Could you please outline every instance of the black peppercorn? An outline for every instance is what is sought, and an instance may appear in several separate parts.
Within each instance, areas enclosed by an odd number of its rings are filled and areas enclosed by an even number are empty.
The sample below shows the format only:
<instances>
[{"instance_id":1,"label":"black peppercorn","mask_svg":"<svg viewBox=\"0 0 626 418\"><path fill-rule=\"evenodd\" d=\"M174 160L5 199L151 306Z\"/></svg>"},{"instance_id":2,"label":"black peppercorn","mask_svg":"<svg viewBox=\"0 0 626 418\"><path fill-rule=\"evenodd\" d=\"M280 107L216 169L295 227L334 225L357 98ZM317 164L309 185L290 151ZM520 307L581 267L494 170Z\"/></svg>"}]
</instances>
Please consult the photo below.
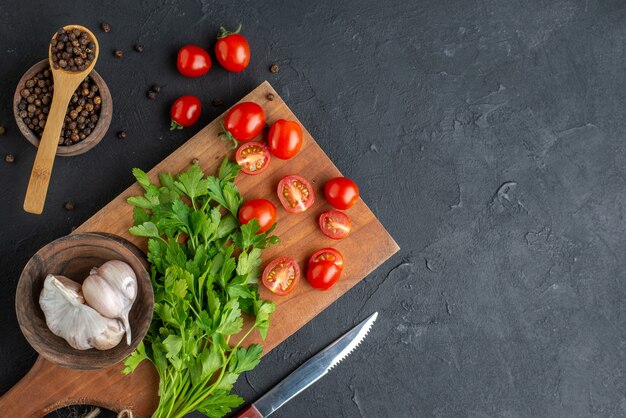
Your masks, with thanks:
<instances>
[{"instance_id":1,"label":"black peppercorn","mask_svg":"<svg viewBox=\"0 0 626 418\"><path fill-rule=\"evenodd\" d=\"M122 130L123 131L119 131L117 135L119 139L125 139L127 137L127 133L126 132Z\"/></svg>"},{"instance_id":2,"label":"black peppercorn","mask_svg":"<svg viewBox=\"0 0 626 418\"><path fill-rule=\"evenodd\" d=\"M273 93L268 93L266 97L268 99L266 100L273 101L275 97Z\"/></svg>"},{"instance_id":3,"label":"black peppercorn","mask_svg":"<svg viewBox=\"0 0 626 418\"><path fill-rule=\"evenodd\" d=\"M192 164L197 164L199 163L199 159L197 158L193 158L192 160Z\"/></svg>"},{"instance_id":4,"label":"black peppercorn","mask_svg":"<svg viewBox=\"0 0 626 418\"><path fill-rule=\"evenodd\" d=\"M111 28L110 24L103 22L101 25L101 29L106 33L110 32Z\"/></svg>"},{"instance_id":5,"label":"black peppercorn","mask_svg":"<svg viewBox=\"0 0 626 418\"><path fill-rule=\"evenodd\" d=\"M280 67L276 64L272 64L270 67L270 72L273 73L278 73L280 71Z\"/></svg>"},{"instance_id":6,"label":"black peppercorn","mask_svg":"<svg viewBox=\"0 0 626 418\"><path fill-rule=\"evenodd\" d=\"M114 57L119 59L123 57L123 51L119 50L115 50L114 53Z\"/></svg>"},{"instance_id":7,"label":"black peppercorn","mask_svg":"<svg viewBox=\"0 0 626 418\"><path fill-rule=\"evenodd\" d=\"M212 105L216 107L221 106L224 104L222 99L218 98L214 98L212 101Z\"/></svg>"},{"instance_id":8,"label":"black peppercorn","mask_svg":"<svg viewBox=\"0 0 626 418\"><path fill-rule=\"evenodd\" d=\"M134 48L135 51L140 53L143 52L144 48L142 44L136 44L135 43Z\"/></svg>"},{"instance_id":9,"label":"black peppercorn","mask_svg":"<svg viewBox=\"0 0 626 418\"><path fill-rule=\"evenodd\" d=\"M75 204L71 201L67 201L66 203L65 201L64 207L66 210L71 211L75 209Z\"/></svg>"},{"instance_id":10,"label":"black peppercorn","mask_svg":"<svg viewBox=\"0 0 626 418\"><path fill-rule=\"evenodd\" d=\"M157 93L159 93L161 90L161 86L158 84L153 84L151 88L151 90Z\"/></svg>"},{"instance_id":11,"label":"black peppercorn","mask_svg":"<svg viewBox=\"0 0 626 418\"><path fill-rule=\"evenodd\" d=\"M8 163L12 163L16 160L15 159L14 155L10 154L6 154L5 157L5 161Z\"/></svg>"},{"instance_id":12,"label":"black peppercorn","mask_svg":"<svg viewBox=\"0 0 626 418\"><path fill-rule=\"evenodd\" d=\"M157 96L157 92L156 92L153 90L149 90L147 94L147 97L151 100L155 100Z\"/></svg>"},{"instance_id":13,"label":"black peppercorn","mask_svg":"<svg viewBox=\"0 0 626 418\"><path fill-rule=\"evenodd\" d=\"M6 131L6 130L1 124L0 126L0 135L4 135Z\"/></svg>"}]
</instances>

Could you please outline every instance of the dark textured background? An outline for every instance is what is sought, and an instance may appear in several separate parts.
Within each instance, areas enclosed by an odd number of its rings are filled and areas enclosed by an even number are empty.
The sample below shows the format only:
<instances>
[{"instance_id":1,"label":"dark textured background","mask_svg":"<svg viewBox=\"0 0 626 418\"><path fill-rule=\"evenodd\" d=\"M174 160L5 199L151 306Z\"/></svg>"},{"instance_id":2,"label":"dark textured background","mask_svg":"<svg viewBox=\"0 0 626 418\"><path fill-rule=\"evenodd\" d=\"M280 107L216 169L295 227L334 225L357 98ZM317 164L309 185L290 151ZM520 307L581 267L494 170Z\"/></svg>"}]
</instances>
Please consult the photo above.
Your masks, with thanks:
<instances>
[{"instance_id":1,"label":"dark textured background","mask_svg":"<svg viewBox=\"0 0 626 418\"><path fill-rule=\"evenodd\" d=\"M131 183L131 167L149 169L222 111L209 104L217 96L230 105L267 78L343 172L361 185L362 196L402 248L401 252L273 352L237 384L237 391L251 402L313 354L376 309L382 314L371 335L347 362L280 410L276 417L626 417L626 332L624 271L626 190L625 169L626 5L623 1L382 1L266 2L139 1L82 3L78 12L72 2L0 1L0 121L9 131L0 140L0 153L15 153L16 164L0 163L1 274L4 284L0 301L0 393L17 383L36 357L20 333L13 310L15 284L23 265L38 248L80 224ZM96 67L109 84L116 104L110 133L100 145L84 156L57 160L44 216L27 215L20 209L35 151L19 134L12 119L11 100L17 80L30 65L46 56L46 45L56 28L66 23L80 23L95 29L103 51ZM203 78L191 80L178 76L174 63L177 48L188 42L212 48L220 23L233 27L241 21L252 48L252 63L243 74L228 74L217 65ZM167 110L172 99L187 92L199 95L206 107L198 125L183 132L168 133ZM147 86L156 82L164 86L157 102L146 100ZM143 55L131 51L135 41L146 45ZM113 26L107 35L98 28L104 19ZM64 211L63 202L76 201L76 211ZM114 60L112 50L125 50L124 59ZM122 128L129 133L124 142L114 136ZM281 66L279 74L268 73L272 62Z\"/></svg>"}]
</instances>

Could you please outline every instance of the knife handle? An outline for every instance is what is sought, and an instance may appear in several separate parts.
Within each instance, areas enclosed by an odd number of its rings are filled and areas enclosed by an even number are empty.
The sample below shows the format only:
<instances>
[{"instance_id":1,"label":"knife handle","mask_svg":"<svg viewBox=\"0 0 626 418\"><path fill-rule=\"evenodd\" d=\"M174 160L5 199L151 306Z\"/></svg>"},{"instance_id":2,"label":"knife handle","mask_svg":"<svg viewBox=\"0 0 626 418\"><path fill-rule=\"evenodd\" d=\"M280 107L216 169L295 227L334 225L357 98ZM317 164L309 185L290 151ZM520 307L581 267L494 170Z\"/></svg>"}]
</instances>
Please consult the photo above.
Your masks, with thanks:
<instances>
[{"instance_id":1,"label":"knife handle","mask_svg":"<svg viewBox=\"0 0 626 418\"><path fill-rule=\"evenodd\" d=\"M237 415L236 414L235 418L264 418L261 414L253 404L249 406Z\"/></svg>"}]
</instances>

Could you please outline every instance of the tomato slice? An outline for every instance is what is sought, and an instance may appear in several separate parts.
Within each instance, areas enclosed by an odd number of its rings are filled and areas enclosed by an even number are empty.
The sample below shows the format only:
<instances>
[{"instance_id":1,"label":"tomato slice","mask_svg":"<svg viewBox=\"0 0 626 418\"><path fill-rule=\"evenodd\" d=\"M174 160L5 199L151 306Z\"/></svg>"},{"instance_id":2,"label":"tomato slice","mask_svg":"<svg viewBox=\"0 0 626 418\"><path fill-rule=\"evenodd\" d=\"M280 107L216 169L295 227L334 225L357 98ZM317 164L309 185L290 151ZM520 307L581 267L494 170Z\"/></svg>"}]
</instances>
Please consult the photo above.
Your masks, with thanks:
<instances>
[{"instance_id":1,"label":"tomato slice","mask_svg":"<svg viewBox=\"0 0 626 418\"><path fill-rule=\"evenodd\" d=\"M341 269L343 269L344 265L344 260L343 256L339 251L332 248L325 248L318 250L310 257L309 261L309 265L317 262L324 261L332 261L335 265Z\"/></svg>"},{"instance_id":2,"label":"tomato slice","mask_svg":"<svg viewBox=\"0 0 626 418\"><path fill-rule=\"evenodd\" d=\"M236 161L242 168L242 172L249 175L256 175L261 173L269 167L271 156L268 148L264 144L257 142L252 142L241 145L236 152Z\"/></svg>"},{"instance_id":3,"label":"tomato slice","mask_svg":"<svg viewBox=\"0 0 626 418\"><path fill-rule=\"evenodd\" d=\"M325 235L332 239L338 240L347 237L351 231L352 224L350 218L345 213L334 210L326 211L320 215L319 222L320 228Z\"/></svg>"},{"instance_id":4,"label":"tomato slice","mask_svg":"<svg viewBox=\"0 0 626 418\"><path fill-rule=\"evenodd\" d=\"M315 288L323 290L326 290L332 287L339 279L341 275L342 269L336 265L332 260L322 260L317 262L309 263L307 271L307 281Z\"/></svg>"},{"instance_id":5,"label":"tomato slice","mask_svg":"<svg viewBox=\"0 0 626 418\"><path fill-rule=\"evenodd\" d=\"M306 179L298 175L290 175L282 178L278 185L277 193L281 203L286 210L291 213L296 213L305 211L312 206L315 200L315 194L311 185Z\"/></svg>"},{"instance_id":6,"label":"tomato slice","mask_svg":"<svg viewBox=\"0 0 626 418\"><path fill-rule=\"evenodd\" d=\"M265 287L274 293L281 296L288 294L294 289L299 279L301 274L299 266L294 258L282 256L273 260L265 267L262 277L262 281Z\"/></svg>"}]
</instances>

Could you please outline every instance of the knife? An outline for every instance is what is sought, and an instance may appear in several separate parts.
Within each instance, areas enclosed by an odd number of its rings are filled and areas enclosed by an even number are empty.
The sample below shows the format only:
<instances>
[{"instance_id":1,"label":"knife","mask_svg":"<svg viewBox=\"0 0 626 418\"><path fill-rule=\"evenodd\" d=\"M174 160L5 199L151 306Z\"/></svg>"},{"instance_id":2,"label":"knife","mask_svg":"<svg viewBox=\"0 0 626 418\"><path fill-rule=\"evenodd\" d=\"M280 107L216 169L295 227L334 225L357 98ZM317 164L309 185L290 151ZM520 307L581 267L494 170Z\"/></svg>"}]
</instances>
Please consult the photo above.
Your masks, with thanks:
<instances>
[{"instance_id":1,"label":"knife","mask_svg":"<svg viewBox=\"0 0 626 418\"><path fill-rule=\"evenodd\" d=\"M236 418L263 418L269 416L287 402L324 376L335 366L349 355L363 340L379 314L376 312L321 351L307 361L254 403L237 415Z\"/></svg>"}]
</instances>

